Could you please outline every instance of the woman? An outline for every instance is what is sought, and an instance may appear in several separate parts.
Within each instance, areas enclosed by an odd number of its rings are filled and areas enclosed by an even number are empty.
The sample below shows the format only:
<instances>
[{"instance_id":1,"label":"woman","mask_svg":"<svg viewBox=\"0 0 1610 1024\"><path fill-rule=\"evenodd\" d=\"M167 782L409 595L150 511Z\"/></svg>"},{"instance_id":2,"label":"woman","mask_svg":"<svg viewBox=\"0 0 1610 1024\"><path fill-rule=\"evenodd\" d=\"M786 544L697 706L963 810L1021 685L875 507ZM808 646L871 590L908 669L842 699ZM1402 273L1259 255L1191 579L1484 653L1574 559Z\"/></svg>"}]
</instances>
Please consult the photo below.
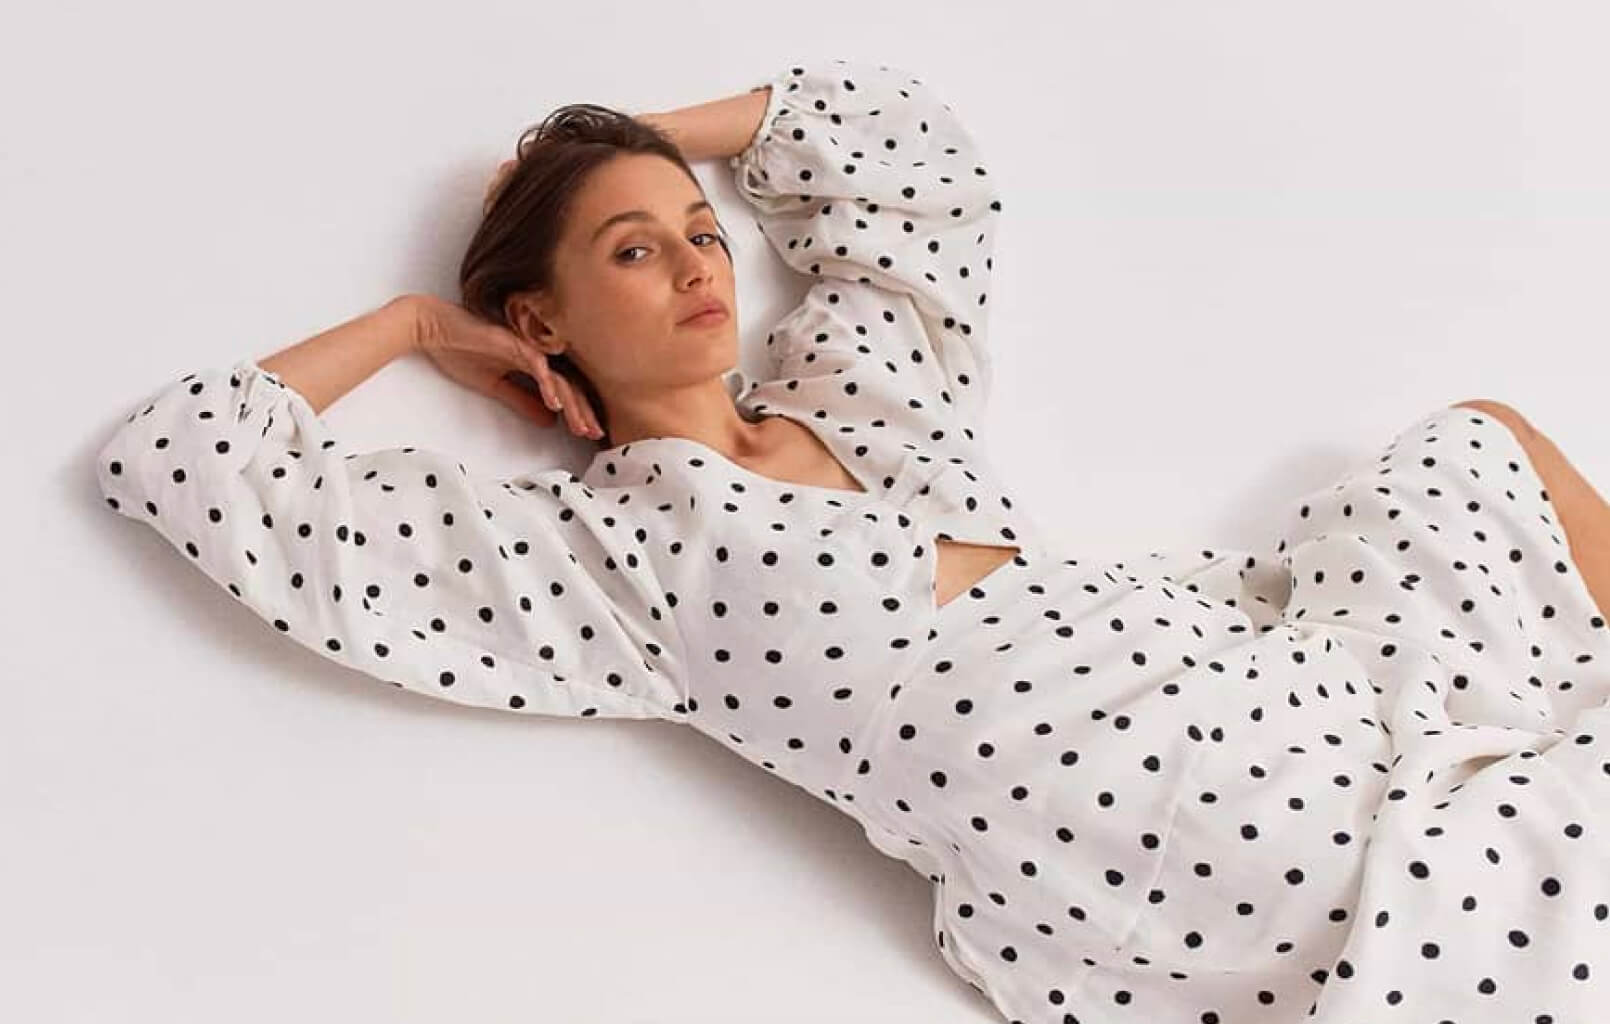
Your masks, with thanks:
<instances>
[{"instance_id":1,"label":"woman","mask_svg":"<svg viewBox=\"0 0 1610 1024\"><path fill-rule=\"evenodd\" d=\"M276 628L337 662L405 688L460 703L541 714L680 721L855 817L874 844L935 883L934 941L943 959L1011 1022L1585 1020L1610 970L1610 739L1598 735L1610 689L1610 638L1588 580L1604 581L1606 505L1543 437L1498 403L1462 402L1407 426L1370 466L1300 499L1269 550L1152 554L1131 564L1068 557L1004 490L976 435L991 378L986 309L999 200L973 140L932 89L898 68L826 60L782 70L760 90L665 116L630 119L582 106L550 121L498 183L461 269L462 305L412 295L262 360L182 377L136 411L100 455L98 478L111 508L150 525ZM449 455L422 449L346 452L317 414L393 357L418 349L450 376L534 416L607 441L581 477L558 469L488 481ZM767 379L740 386L732 264L685 156L730 156L738 187L779 257L813 281L802 303L769 331ZM712 302L727 316L690 317Z\"/></svg>"}]
</instances>

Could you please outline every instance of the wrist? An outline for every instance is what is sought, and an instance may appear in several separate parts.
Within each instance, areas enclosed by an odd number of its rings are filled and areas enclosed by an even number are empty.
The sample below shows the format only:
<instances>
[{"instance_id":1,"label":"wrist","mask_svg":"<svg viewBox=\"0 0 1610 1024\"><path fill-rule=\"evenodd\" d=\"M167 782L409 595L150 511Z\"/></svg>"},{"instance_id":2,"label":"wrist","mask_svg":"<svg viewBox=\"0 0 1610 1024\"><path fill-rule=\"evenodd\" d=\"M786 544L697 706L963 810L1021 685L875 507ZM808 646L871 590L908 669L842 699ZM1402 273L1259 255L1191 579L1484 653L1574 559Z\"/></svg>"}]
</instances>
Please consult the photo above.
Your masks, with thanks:
<instances>
[{"instance_id":1,"label":"wrist","mask_svg":"<svg viewBox=\"0 0 1610 1024\"><path fill-rule=\"evenodd\" d=\"M760 133L762 119L769 105L771 86L764 85L734 95L686 107L635 116L668 135L687 161L694 162L709 159L725 159L739 154L749 147Z\"/></svg>"},{"instance_id":2,"label":"wrist","mask_svg":"<svg viewBox=\"0 0 1610 1024\"><path fill-rule=\"evenodd\" d=\"M432 303L437 297L426 293L411 293L396 297L388 302L377 311L377 315L391 324L386 334L398 340L398 355L421 350Z\"/></svg>"}]
</instances>

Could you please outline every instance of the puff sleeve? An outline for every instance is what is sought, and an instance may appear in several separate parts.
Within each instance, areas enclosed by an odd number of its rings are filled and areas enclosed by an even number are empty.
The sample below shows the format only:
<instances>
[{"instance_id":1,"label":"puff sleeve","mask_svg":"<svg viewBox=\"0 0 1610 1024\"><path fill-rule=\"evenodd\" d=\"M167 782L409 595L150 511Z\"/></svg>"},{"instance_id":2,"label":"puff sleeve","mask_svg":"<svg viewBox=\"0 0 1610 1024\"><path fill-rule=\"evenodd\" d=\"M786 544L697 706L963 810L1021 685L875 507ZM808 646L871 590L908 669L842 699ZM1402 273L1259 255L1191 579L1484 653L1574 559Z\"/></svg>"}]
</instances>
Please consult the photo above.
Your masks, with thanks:
<instances>
[{"instance_id":1,"label":"puff sleeve","mask_svg":"<svg viewBox=\"0 0 1610 1024\"><path fill-rule=\"evenodd\" d=\"M975 420L987 399L992 375L986 328L995 231L1001 205L976 142L932 87L899 68L833 58L785 68L772 78L767 109L749 146L729 161L738 191L755 212L759 229L786 264L804 274L830 279L812 285L801 306L782 320L768 340L779 376L792 371L809 374L811 360L841 368L872 356L873 386L900 389L899 397L946 409L967 424Z\"/></svg>"},{"instance_id":2,"label":"puff sleeve","mask_svg":"<svg viewBox=\"0 0 1610 1024\"><path fill-rule=\"evenodd\" d=\"M346 453L303 396L249 359L231 367L184 375L132 412L98 454L97 479L111 509L152 527L208 576L272 626L324 657L399 687L455 703L551 716L669 718L681 699L676 650L667 650L657 587L613 519L592 510L589 491L566 470L501 480L481 479L449 455L414 447Z\"/></svg>"}]
</instances>

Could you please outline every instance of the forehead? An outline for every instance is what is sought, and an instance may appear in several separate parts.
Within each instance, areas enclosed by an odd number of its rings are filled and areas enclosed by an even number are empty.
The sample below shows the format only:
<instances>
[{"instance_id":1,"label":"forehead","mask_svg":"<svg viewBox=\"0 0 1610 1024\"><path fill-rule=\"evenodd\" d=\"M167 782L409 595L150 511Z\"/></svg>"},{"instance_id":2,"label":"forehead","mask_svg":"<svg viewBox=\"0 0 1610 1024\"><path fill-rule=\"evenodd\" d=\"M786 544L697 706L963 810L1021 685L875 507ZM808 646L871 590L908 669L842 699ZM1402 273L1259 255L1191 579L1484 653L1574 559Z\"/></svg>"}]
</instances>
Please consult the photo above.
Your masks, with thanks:
<instances>
[{"instance_id":1,"label":"forehead","mask_svg":"<svg viewBox=\"0 0 1610 1024\"><path fill-rule=\"evenodd\" d=\"M699 185L671 161L653 154L624 154L613 158L595 169L577 195L574 222L580 241L586 244L601 226L617 215L636 210L646 213L650 218L678 226L689 217L688 206L706 201Z\"/></svg>"}]
</instances>

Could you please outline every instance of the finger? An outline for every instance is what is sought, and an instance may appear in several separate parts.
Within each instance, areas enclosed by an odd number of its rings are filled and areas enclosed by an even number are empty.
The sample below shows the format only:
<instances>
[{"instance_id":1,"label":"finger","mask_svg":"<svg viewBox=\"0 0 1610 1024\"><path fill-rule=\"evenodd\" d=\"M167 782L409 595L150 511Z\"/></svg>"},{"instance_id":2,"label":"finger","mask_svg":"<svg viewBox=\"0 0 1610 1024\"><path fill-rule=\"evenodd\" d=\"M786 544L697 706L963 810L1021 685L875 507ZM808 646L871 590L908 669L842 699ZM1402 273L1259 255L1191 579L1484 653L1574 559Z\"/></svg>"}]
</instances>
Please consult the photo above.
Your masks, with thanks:
<instances>
[{"instance_id":1,"label":"finger","mask_svg":"<svg viewBox=\"0 0 1610 1024\"><path fill-rule=\"evenodd\" d=\"M596 438L602 436L603 431L597 415L592 408L590 403L584 400L583 405L585 406L584 410L590 430L590 435Z\"/></svg>"},{"instance_id":2,"label":"finger","mask_svg":"<svg viewBox=\"0 0 1610 1024\"><path fill-rule=\"evenodd\" d=\"M556 379L563 392L562 402L564 415L572 432L579 436L585 436L587 429L581 407L581 402L574 388L569 380L560 375Z\"/></svg>"},{"instance_id":3,"label":"finger","mask_svg":"<svg viewBox=\"0 0 1610 1024\"><path fill-rule=\"evenodd\" d=\"M585 398L564 375L553 370L545 355L525 353L533 375L541 386L550 409L563 412L571 430L579 436L592 436L589 425L591 413Z\"/></svg>"},{"instance_id":4,"label":"finger","mask_svg":"<svg viewBox=\"0 0 1610 1024\"><path fill-rule=\"evenodd\" d=\"M522 348L531 375L538 383L544 401L550 410L556 411L560 410L560 400L554 386L555 375L544 354L526 354Z\"/></svg>"},{"instance_id":5,"label":"finger","mask_svg":"<svg viewBox=\"0 0 1610 1024\"><path fill-rule=\"evenodd\" d=\"M512 409L523 418L532 420L543 426L551 426L555 420L554 415L537 396L506 378L500 378L493 386L493 393L496 398Z\"/></svg>"},{"instance_id":6,"label":"finger","mask_svg":"<svg viewBox=\"0 0 1610 1024\"><path fill-rule=\"evenodd\" d=\"M567 406L574 410L579 427L577 431L578 435L589 439L593 439L602 434L591 409L587 396L577 384L565 377L564 381L568 395Z\"/></svg>"},{"instance_id":7,"label":"finger","mask_svg":"<svg viewBox=\"0 0 1610 1024\"><path fill-rule=\"evenodd\" d=\"M540 396L549 410L557 413L562 407L560 398L553 389L552 376L545 374L539 378Z\"/></svg>"},{"instance_id":8,"label":"finger","mask_svg":"<svg viewBox=\"0 0 1610 1024\"><path fill-rule=\"evenodd\" d=\"M584 424L585 436L592 439L597 439L603 435L602 427L588 397L578 386L572 385L570 389L572 398L570 404L576 408Z\"/></svg>"},{"instance_id":9,"label":"finger","mask_svg":"<svg viewBox=\"0 0 1610 1024\"><path fill-rule=\"evenodd\" d=\"M585 416L591 432L593 436L600 438L603 434L603 430L596 411L593 407L589 398L584 394L578 393L577 401Z\"/></svg>"},{"instance_id":10,"label":"finger","mask_svg":"<svg viewBox=\"0 0 1610 1024\"><path fill-rule=\"evenodd\" d=\"M575 409L584 432L589 436L602 435L602 429L587 393L580 384L565 374L558 373L554 375L559 387L563 388L564 402L567 408Z\"/></svg>"},{"instance_id":11,"label":"finger","mask_svg":"<svg viewBox=\"0 0 1610 1024\"><path fill-rule=\"evenodd\" d=\"M540 384L528 374L520 371L514 371L503 376L502 380L513 386L523 396L522 411L544 426L552 426L556 419L541 391Z\"/></svg>"},{"instance_id":12,"label":"finger","mask_svg":"<svg viewBox=\"0 0 1610 1024\"><path fill-rule=\"evenodd\" d=\"M555 379L562 391L564 405L574 433L584 437L591 433L590 417L585 396L576 383L564 374L558 374Z\"/></svg>"}]
</instances>

